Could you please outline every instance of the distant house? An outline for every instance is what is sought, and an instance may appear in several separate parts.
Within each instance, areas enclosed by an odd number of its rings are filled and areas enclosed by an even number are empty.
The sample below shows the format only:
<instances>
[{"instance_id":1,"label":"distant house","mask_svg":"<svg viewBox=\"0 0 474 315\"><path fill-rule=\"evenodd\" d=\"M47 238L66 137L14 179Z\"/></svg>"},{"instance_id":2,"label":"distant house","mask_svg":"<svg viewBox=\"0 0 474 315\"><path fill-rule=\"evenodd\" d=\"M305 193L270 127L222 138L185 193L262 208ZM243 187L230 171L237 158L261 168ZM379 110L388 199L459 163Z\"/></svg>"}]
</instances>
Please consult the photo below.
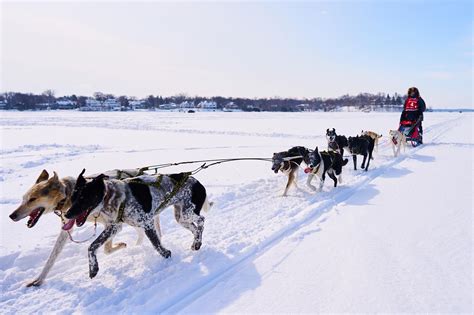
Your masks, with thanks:
<instances>
[{"instance_id":1,"label":"distant house","mask_svg":"<svg viewBox=\"0 0 474 315\"><path fill-rule=\"evenodd\" d=\"M80 108L81 111L119 111L121 110L121 106L118 100L111 98L106 100L102 102L98 100L92 98L88 98L86 101L86 105L85 106Z\"/></svg>"},{"instance_id":2,"label":"distant house","mask_svg":"<svg viewBox=\"0 0 474 315\"><path fill-rule=\"evenodd\" d=\"M213 101L202 101L196 106L199 108L209 110L216 110L217 108L217 103Z\"/></svg>"},{"instance_id":3,"label":"distant house","mask_svg":"<svg viewBox=\"0 0 474 315\"><path fill-rule=\"evenodd\" d=\"M179 108L184 109L194 109L195 107L194 102L190 101L185 101L180 104L179 103Z\"/></svg>"},{"instance_id":4,"label":"distant house","mask_svg":"<svg viewBox=\"0 0 474 315\"><path fill-rule=\"evenodd\" d=\"M0 101L0 110L2 110L6 109L7 105L6 101Z\"/></svg>"},{"instance_id":5,"label":"distant house","mask_svg":"<svg viewBox=\"0 0 474 315\"><path fill-rule=\"evenodd\" d=\"M80 110L83 111L101 111L102 109L102 104L101 102L97 100L92 98L88 98L87 100L86 98L85 106L81 107Z\"/></svg>"},{"instance_id":6,"label":"distant house","mask_svg":"<svg viewBox=\"0 0 474 315\"><path fill-rule=\"evenodd\" d=\"M240 111L239 106L235 104L235 103L231 101L232 102L228 102L224 107L223 110L226 111Z\"/></svg>"},{"instance_id":7,"label":"distant house","mask_svg":"<svg viewBox=\"0 0 474 315\"><path fill-rule=\"evenodd\" d=\"M56 104L55 108L56 107L59 109L65 109L63 110L73 109L77 107L77 103L75 101L69 100L57 100L55 106Z\"/></svg>"},{"instance_id":8,"label":"distant house","mask_svg":"<svg viewBox=\"0 0 474 315\"><path fill-rule=\"evenodd\" d=\"M133 109L131 110L141 109L145 109L147 104L146 100L131 100L133 101L129 101L129 106Z\"/></svg>"},{"instance_id":9,"label":"distant house","mask_svg":"<svg viewBox=\"0 0 474 315\"><path fill-rule=\"evenodd\" d=\"M118 100L111 98L109 98L103 102L103 106L104 110L109 111L119 111L121 110L121 106Z\"/></svg>"},{"instance_id":10,"label":"distant house","mask_svg":"<svg viewBox=\"0 0 474 315\"><path fill-rule=\"evenodd\" d=\"M176 109L178 107L177 104L173 103L169 103L167 104L163 104L159 105L159 109L162 110L169 110Z\"/></svg>"}]
</instances>

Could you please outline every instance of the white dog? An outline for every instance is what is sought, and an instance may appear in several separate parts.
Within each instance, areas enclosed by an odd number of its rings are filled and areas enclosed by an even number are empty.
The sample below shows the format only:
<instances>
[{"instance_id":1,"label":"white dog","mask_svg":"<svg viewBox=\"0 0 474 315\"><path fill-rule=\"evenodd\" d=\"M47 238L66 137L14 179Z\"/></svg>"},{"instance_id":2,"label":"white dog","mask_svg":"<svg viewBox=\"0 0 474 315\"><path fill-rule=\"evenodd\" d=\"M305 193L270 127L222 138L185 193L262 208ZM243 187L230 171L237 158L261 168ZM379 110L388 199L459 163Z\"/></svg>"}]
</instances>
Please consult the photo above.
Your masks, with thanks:
<instances>
[{"instance_id":1,"label":"white dog","mask_svg":"<svg viewBox=\"0 0 474 315\"><path fill-rule=\"evenodd\" d=\"M406 150L406 142L407 144L406 138L404 134L397 130L390 130L389 133L393 151L395 157L399 156L400 150L402 145L404 149L404 153Z\"/></svg>"}]
</instances>

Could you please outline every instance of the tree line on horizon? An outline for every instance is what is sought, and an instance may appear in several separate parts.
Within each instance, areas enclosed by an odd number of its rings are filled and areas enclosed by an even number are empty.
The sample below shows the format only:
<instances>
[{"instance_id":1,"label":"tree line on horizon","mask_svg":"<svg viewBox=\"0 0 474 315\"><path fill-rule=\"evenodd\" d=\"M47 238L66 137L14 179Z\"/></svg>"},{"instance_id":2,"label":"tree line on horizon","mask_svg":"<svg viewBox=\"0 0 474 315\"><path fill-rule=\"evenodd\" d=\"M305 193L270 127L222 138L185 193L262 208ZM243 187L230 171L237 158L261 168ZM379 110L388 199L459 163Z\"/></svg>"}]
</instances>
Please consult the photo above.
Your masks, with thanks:
<instances>
[{"instance_id":1,"label":"tree line on horizon","mask_svg":"<svg viewBox=\"0 0 474 315\"><path fill-rule=\"evenodd\" d=\"M56 109L59 101L70 101L75 109L85 108L88 99L93 99L100 102L104 102L109 99L114 99L120 104L121 110L132 110L131 101L138 101L144 109L155 110L166 104L180 104L184 102L195 104L205 101L216 103L218 109L237 109L245 111L274 111L289 112L310 110L311 111L333 111L345 107L354 107L361 110L378 108L385 109L399 109L403 104L406 95L395 94L391 96L385 93L360 93L356 95L345 95L335 98L283 98L279 97L265 98L251 98L215 96L211 97L191 96L180 94L172 96L150 95L146 98L140 99L124 95L118 96L101 92L97 92L90 96L73 95L56 97L54 90L47 90L41 94L14 92L7 92L0 94L0 102L5 110L33 110Z\"/></svg>"}]
</instances>

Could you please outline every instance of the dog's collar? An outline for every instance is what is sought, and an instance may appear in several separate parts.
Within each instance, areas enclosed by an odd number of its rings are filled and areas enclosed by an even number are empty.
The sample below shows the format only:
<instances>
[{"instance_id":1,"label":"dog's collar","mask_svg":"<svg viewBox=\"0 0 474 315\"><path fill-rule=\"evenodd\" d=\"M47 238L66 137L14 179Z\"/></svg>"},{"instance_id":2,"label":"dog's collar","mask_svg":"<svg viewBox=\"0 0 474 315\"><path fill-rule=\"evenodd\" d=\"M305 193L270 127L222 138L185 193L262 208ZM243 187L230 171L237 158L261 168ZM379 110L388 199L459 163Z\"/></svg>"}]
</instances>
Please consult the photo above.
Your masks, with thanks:
<instances>
[{"instance_id":1,"label":"dog's collar","mask_svg":"<svg viewBox=\"0 0 474 315\"><path fill-rule=\"evenodd\" d=\"M282 161L281 164L281 166L279 170L282 171L286 171L290 169L291 167L291 162L289 161Z\"/></svg>"},{"instance_id":2,"label":"dog's collar","mask_svg":"<svg viewBox=\"0 0 474 315\"><path fill-rule=\"evenodd\" d=\"M55 210L62 210L67 200L67 197L59 201L55 208L57 209Z\"/></svg>"},{"instance_id":3,"label":"dog's collar","mask_svg":"<svg viewBox=\"0 0 474 315\"><path fill-rule=\"evenodd\" d=\"M66 197L59 201L55 208L55 209L61 211L62 213L62 210L66 203L69 195L70 198L71 191L69 191L69 187L67 183L65 183L64 186L65 188L64 193Z\"/></svg>"},{"instance_id":4,"label":"dog's collar","mask_svg":"<svg viewBox=\"0 0 474 315\"><path fill-rule=\"evenodd\" d=\"M321 164L320 162L317 167L316 168L316 169L313 173L313 174L317 174L319 171Z\"/></svg>"}]
</instances>

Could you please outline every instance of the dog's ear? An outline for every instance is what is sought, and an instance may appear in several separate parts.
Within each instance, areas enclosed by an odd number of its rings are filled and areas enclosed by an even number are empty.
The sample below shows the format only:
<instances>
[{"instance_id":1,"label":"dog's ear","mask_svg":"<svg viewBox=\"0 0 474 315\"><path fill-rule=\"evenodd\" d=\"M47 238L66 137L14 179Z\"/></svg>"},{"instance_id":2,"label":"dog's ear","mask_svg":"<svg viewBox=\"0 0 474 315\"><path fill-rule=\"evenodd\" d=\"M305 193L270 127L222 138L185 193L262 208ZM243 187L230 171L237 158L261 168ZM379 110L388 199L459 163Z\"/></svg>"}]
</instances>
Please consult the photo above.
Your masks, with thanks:
<instances>
[{"instance_id":1,"label":"dog's ear","mask_svg":"<svg viewBox=\"0 0 474 315\"><path fill-rule=\"evenodd\" d=\"M51 183L59 182L59 178L56 172L54 170L53 175L51 178L49 178L48 182Z\"/></svg>"},{"instance_id":2,"label":"dog's ear","mask_svg":"<svg viewBox=\"0 0 474 315\"><path fill-rule=\"evenodd\" d=\"M85 174L85 169L83 169L81 173L78 175L76 183L76 187L78 185L84 185L86 181L84 177L83 176L84 172Z\"/></svg>"},{"instance_id":3,"label":"dog's ear","mask_svg":"<svg viewBox=\"0 0 474 315\"><path fill-rule=\"evenodd\" d=\"M327 133L329 133L329 127L327 130Z\"/></svg>"},{"instance_id":4,"label":"dog's ear","mask_svg":"<svg viewBox=\"0 0 474 315\"><path fill-rule=\"evenodd\" d=\"M318 146L316 146L314 152L318 152Z\"/></svg>"},{"instance_id":5,"label":"dog's ear","mask_svg":"<svg viewBox=\"0 0 474 315\"><path fill-rule=\"evenodd\" d=\"M48 180L49 176L49 173L44 169L41 173L36 181L36 184L38 184L38 183L43 181Z\"/></svg>"},{"instance_id":6,"label":"dog's ear","mask_svg":"<svg viewBox=\"0 0 474 315\"><path fill-rule=\"evenodd\" d=\"M335 128L332 128L332 129L335 134Z\"/></svg>"}]
</instances>

